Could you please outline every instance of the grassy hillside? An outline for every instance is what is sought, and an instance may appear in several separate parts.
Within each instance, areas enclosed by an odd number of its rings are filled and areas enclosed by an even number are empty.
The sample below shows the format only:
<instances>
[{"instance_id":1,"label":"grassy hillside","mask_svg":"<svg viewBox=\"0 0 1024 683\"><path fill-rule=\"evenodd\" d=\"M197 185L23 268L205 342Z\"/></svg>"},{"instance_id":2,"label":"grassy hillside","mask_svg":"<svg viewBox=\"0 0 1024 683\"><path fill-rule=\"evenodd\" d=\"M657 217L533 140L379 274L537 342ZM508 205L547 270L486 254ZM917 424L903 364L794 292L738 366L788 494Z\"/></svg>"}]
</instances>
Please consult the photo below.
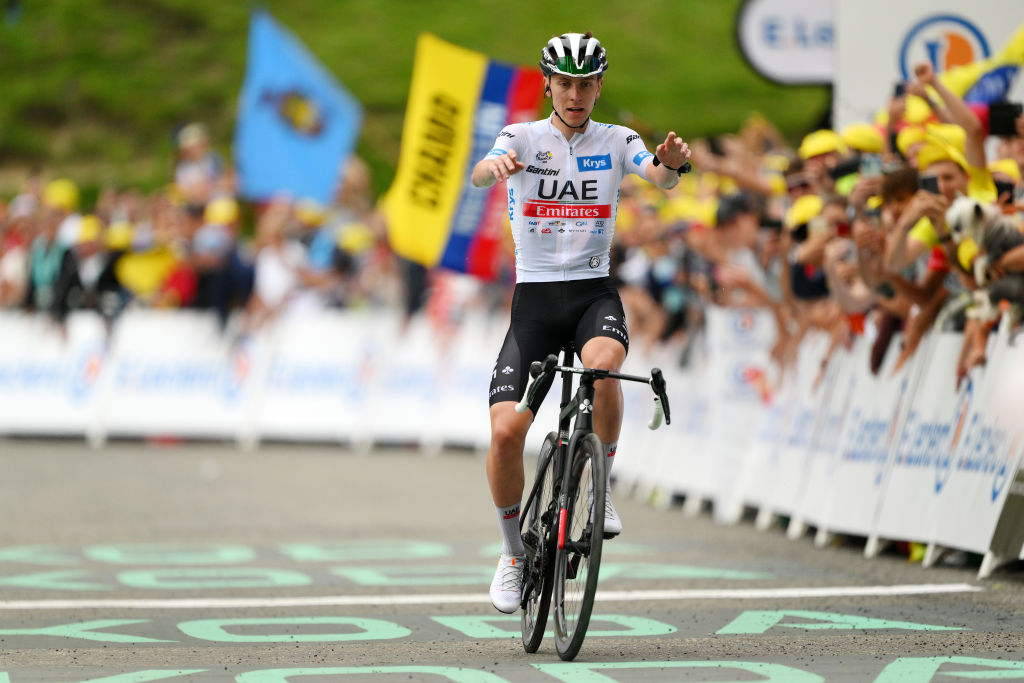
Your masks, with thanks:
<instances>
[{"instance_id":1,"label":"grassy hillside","mask_svg":"<svg viewBox=\"0 0 1024 683\"><path fill-rule=\"evenodd\" d=\"M425 31L507 62L534 64L547 37L570 30L592 30L609 50L610 69L595 118L615 123L626 108L658 131L673 128L687 138L733 131L751 111L761 111L793 140L814 126L828 105L827 90L819 87L787 88L765 82L745 63L735 44L734 19L741 0L660 1L642 0L576 3L417 0L270 0L264 3L277 20L289 27L363 103L367 114L358 149L373 165L377 190L386 189L394 173L417 33ZM9 194L33 165L54 173L67 173L89 186L110 182L151 188L167 180L173 157L172 131L192 119L209 123L218 147L229 156L237 97L244 73L249 3L196 0L19 0L20 12L0 26L0 195Z\"/></svg>"}]
</instances>

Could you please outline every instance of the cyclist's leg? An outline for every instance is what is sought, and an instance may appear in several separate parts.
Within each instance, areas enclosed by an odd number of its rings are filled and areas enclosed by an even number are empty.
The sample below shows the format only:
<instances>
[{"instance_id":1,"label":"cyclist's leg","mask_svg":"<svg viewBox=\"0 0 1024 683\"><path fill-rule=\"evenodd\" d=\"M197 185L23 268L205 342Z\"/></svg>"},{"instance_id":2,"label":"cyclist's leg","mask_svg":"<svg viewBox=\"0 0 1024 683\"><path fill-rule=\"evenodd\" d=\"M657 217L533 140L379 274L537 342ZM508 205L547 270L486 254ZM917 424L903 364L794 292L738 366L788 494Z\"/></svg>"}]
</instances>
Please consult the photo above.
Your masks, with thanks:
<instances>
[{"instance_id":1,"label":"cyclist's leg","mask_svg":"<svg viewBox=\"0 0 1024 683\"><path fill-rule=\"evenodd\" d=\"M490 406L491 441L486 460L486 469L493 501L497 507L508 507L519 503L522 497L524 484L523 453L525 439L533 417L531 411L521 414L514 412L516 402L504 401Z\"/></svg>"}]
</instances>

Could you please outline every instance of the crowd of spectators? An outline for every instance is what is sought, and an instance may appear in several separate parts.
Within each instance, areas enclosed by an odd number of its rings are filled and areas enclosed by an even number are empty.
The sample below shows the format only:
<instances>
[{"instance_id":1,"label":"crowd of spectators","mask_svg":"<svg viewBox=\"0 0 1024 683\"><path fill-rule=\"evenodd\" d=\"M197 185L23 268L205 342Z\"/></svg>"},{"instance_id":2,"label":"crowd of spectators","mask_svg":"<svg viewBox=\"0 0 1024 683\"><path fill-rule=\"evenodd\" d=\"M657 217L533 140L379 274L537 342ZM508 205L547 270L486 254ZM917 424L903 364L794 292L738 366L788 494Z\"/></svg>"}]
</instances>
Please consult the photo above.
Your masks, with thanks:
<instances>
[{"instance_id":1,"label":"crowd of spectators","mask_svg":"<svg viewBox=\"0 0 1024 683\"><path fill-rule=\"evenodd\" d=\"M635 344L648 348L674 338L685 346L702 324L706 304L768 307L778 321L779 337L772 356L783 365L792 362L801 339L811 328L828 331L836 347L866 333L874 341L870 370L877 373L890 350L901 367L935 325L964 331L964 348L956 371L960 377L985 360L985 336L1003 319L1017 325L1024 305L1024 183L1024 118L1006 106L970 106L943 85L926 63L871 121L808 134L794 150L763 117L752 115L736 134L692 142L694 171L667 193L631 176L621 187L612 260ZM127 306L207 309L223 324L240 319L243 330L255 328L282 312L337 307L387 307L413 314L422 308L442 327L457 323L468 306L506 307L512 282L466 284L465 277L426 269L396 257L388 246L385 222L372 196L369 168L355 156L343 167L334 201L326 206L301 198L279 198L256 206L237 200L231 169L213 149L202 124L188 124L177 133L178 158L170 185L151 194L105 187L88 213L82 211L78 188L71 180L29 177L16 197L0 205L0 307L43 312L60 324L73 309L94 309L110 322ZM511 240L502 258L512 261Z\"/></svg>"}]
</instances>

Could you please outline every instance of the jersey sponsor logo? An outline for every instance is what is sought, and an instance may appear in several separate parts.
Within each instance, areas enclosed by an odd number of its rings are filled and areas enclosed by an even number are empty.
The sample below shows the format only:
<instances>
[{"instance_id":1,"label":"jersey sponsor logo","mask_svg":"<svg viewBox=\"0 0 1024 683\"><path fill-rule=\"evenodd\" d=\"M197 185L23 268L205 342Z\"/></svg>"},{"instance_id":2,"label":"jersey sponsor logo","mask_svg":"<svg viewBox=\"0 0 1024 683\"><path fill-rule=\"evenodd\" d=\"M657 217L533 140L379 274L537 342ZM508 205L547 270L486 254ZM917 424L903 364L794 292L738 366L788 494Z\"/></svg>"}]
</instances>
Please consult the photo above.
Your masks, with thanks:
<instances>
[{"instance_id":1,"label":"jersey sponsor logo","mask_svg":"<svg viewBox=\"0 0 1024 683\"><path fill-rule=\"evenodd\" d=\"M599 220L595 221L595 227L599 227L600 228L605 226L605 221L603 220Z\"/></svg>"},{"instance_id":2,"label":"jersey sponsor logo","mask_svg":"<svg viewBox=\"0 0 1024 683\"><path fill-rule=\"evenodd\" d=\"M507 366L502 369L502 373L506 375L513 374L514 370L511 366Z\"/></svg>"},{"instance_id":3,"label":"jersey sponsor logo","mask_svg":"<svg viewBox=\"0 0 1024 683\"><path fill-rule=\"evenodd\" d=\"M553 155L550 151L543 151L536 154L535 159L540 162L545 163L551 159Z\"/></svg>"},{"instance_id":4,"label":"jersey sponsor logo","mask_svg":"<svg viewBox=\"0 0 1024 683\"><path fill-rule=\"evenodd\" d=\"M539 199L560 201L567 200L598 200L598 181L594 179L580 181L579 190L572 180L562 182L555 180L548 181L546 178L542 178L538 188L538 195ZM547 186L550 181L550 187Z\"/></svg>"},{"instance_id":5,"label":"jersey sponsor logo","mask_svg":"<svg viewBox=\"0 0 1024 683\"><path fill-rule=\"evenodd\" d=\"M536 226L540 224L540 221L536 220L530 220L532 221L528 221L528 225L532 226Z\"/></svg>"},{"instance_id":6,"label":"jersey sponsor logo","mask_svg":"<svg viewBox=\"0 0 1024 683\"><path fill-rule=\"evenodd\" d=\"M601 330L612 332L620 337L624 340L628 340L627 335L621 330L615 327L608 325L603 325Z\"/></svg>"},{"instance_id":7,"label":"jersey sponsor logo","mask_svg":"<svg viewBox=\"0 0 1024 683\"><path fill-rule=\"evenodd\" d=\"M526 201L523 206L523 215L528 217L547 218L611 218L611 207L607 204L566 204L554 202Z\"/></svg>"},{"instance_id":8,"label":"jersey sponsor logo","mask_svg":"<svg viewBox=\"0 0 1024 683\"><path fill-rule=\"evenodd\" d=\"M614 316L609 315L604 317L604 319L610 321L617 321L617 318Z\"/></svg>"},{"instance_id":9,"label":"jersey sponsor logo","mask_svg":"<svg viewBox=\"0 0 1024 683\"><path fill-rule=\"evenodd\" d=\"M648 158L653 156L653 154L646 150L644 150L636 154L633 158L633 162L635 165L639 165Z\"/></svg>"},{"instance_id":10,"label":"jersey sponsor logo","mask_svg":"<svg viewBox=\"0 0 1024 683\"><path fill-rule=\"evenodd\" d=\"M499 148L493 148L487 155L488 157L493 156L499 156L507 153L507 150Z\"/></svg>"},{"instance_id":11,"label":"jersey sponsor logo","mask_svg":"<svg viewBox=\"0 0 1024 683\"><path fill-rule=\"evenodd\" d=\"M525 170L526 172L548 176L556 176L560 174L560 169L552 168L544 168L535 166L530 163Z\"/></svg>"},{"instance_id":12,"label":"jersey sponsor logo","mask_svg":"<svg viewBox=\"0 0 1024 683\"><path fill-rule=\"evenodd\" d=\"M589 230L590 234L595 234L602 235L606 232L605 231L602 227L597 229Z\"/></svg>"},{"instance_id":13,"label":"jersey sponsor logo","mask_svg":"<svg viewBox=\"0 0 1024 683\"><path fill-rule=\"evenodd\" d=\"M632 142L641 138L638 134L630 134L626 139L626 143L627 145Z\"/></svg>"},{"instance_id":14,"label":"jersey sponsor logo","mask_svg":"<svg viewBox=\"0 0 1024 683\"><path fill-rule=\"evenodd\" d=\"M578 227L587 225L587 221L583 220L575 221L575 225Z\"/></svg>"},{"instance_id":15,"label":"jersey sponsor logo","mask_svg":"<svg viewBox=\"0 0 1024 683\"><path fill-rule=\"evenodd\" d=\"M550 221L545 224L549 227L561 227L565 225L565 223L561 221Z\"/></svg>"},{"instance_id":16,"label":"jersey sponsor logo","mask_svg":"<svg viewBox=\"0 0 1024 683\"><path fill-rule=\"evenodd\" d=\"M552 232L553 231L549 228L546 227L541 230L542 235L543 234L551 234Z\"/></svg>"},{"instance_id":17,"label":"jersey sponsor logo","mask_svg":"<svg viewBox=\"0 0 1024 683\"><path fill-rule=\"evenodd\" d=\"M609 154L601 155L583 156L577 157L577 167L580 172L607 170L612 169L611 159Z\"/></svg>"},{"instance_id":18,"label":"jersey sponsor logo","mask_svg":"<svg viewBox=\"0 0 1024 683\"><path fill-rule=\"evenodd\" d=\"M537 231L538 230L534 227L531 227L529 230L530 233L536 233Z\"/></svg>"},{"instance_id":19,"label":"jersey sponsor logo","mask_svg":"<svg viewBox=\"0 0 1024 683\"><path fill-rule=\"evenodd\" d=\"M498 137L500 138L504 137L509 138L513 138L516 136L515 135L509 132L503 130L499 133Z\"/></svg>"},{"instance_id":20,"label":"jersey sponsor logo","mask_svg":"<svg viewBox=\"0 0 1024 683\"><path fill-rule=\"evenodd\" d=\"M512 385L501 385L496 387L490 391L489 398L499 393L501 393L515 390L515 387Z\"/></svg>"}]
</instances>

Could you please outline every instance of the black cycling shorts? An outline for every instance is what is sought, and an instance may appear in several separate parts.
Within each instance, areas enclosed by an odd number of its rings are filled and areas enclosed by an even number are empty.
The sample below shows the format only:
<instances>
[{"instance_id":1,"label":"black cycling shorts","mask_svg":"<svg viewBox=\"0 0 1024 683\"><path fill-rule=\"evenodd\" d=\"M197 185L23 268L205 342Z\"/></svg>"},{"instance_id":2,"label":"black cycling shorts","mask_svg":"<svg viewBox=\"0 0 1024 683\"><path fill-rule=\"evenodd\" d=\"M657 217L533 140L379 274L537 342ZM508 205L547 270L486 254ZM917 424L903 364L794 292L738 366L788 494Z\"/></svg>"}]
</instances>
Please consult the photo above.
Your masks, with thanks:
<instances>
[{"instance_id":1,"label":"black cycling shorts","mask_svg":"<svg viewBox=\"0 0 1024 683\"><path fill-rule=\"evenodd\" d=\"M512 301L510 326L493 370L489 393L489 404L521 400L529 380L529 367L534 360L543 360L548 354L557 354L566 342L573 342L577 356L588 340L597 337L609 337L617 340L628 350L628 332L618 291L609 277L566 281L518 283Z\"/></svg>"}]
</instances>

